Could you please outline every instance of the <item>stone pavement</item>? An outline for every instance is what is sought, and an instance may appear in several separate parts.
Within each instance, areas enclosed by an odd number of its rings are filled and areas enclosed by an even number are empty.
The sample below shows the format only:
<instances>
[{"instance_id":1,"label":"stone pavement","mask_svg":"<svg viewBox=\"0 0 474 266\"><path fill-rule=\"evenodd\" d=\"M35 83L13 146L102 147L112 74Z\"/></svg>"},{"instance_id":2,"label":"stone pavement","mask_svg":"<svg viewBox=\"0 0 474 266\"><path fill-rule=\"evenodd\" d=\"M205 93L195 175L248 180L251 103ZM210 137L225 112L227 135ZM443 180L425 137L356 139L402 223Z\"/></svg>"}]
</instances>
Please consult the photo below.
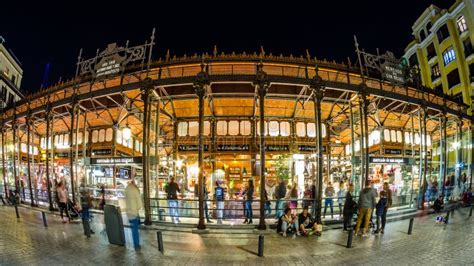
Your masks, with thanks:
<instances>
[{"instance_id":1,"label":"stone pavement","mask_svg":"<svg viewBox=\"0 0 474 266\"><path fill-rule=\"evenodd\" d=\"M474 265L474 249L473 218L468 217L469 208L456 210L448 225L435 225L435 216L424 216L415 220L413 235L407 235L408 220L388 223L385 235L373 235L367 238L356 237L353 243L354 247L350 249L345 248L347 234L338 230L326 231L321 238L313 237L284 238L268 231L265 235L265 257L256 257L258 234L205 234L201 235L175 232L163 232L165 254L158 253L156 239L156 230L141 230L142 250L137 252L128 244L124 247L109 244L106 235L102 233L103 225L98 221L94 222L93 227L96 232L89 240L84 236L81 223L62 224L58 216L48 215L49 228L42 227L41 212L20 208L20 220L16 219L14 208L7 206L0 206L0 265L62 265L66 264L87 265L213 265L223 264L244 265L264 264L269 265L359 264L376 265L406 265L410 264L431 265ZM131 232L126 228L127 241L131 239Z\"/></svg>"}]
</instances>

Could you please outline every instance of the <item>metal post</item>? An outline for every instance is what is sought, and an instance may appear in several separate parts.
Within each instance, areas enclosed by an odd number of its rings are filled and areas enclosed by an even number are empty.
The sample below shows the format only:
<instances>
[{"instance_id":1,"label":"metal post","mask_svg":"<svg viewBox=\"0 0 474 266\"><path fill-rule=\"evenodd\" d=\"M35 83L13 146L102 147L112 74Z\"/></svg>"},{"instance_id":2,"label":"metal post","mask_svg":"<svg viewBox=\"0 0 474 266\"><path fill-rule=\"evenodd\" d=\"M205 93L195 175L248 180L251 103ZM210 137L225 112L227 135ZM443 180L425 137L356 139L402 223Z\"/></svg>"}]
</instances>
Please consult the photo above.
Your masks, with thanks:
<instances>
[{"instance_id":1,"label":"metal post","mask_svg":"<svg viewBox=\"0 0 474 266\"><path fill-rule=\"evenodd\" d=\"M353 228L350 228L348 232L348 237L347 241L346 248L350 248L354 247L352 245L353 236L354 232L353 233Z\"/></svg>"},{"instance_id":2,"label":"metal post","mask_svg":"<svg viewBox=\"0 0 474 266\"><path fill-rule=\"evenodd\" d=\"M74 168L74 158L72 140L73 140L74 128L75 119L76 105L75 100L73 100L72 107L70 111L71 119L70 117L70 122L69 143L69 152L70 172L71 191L72 195L72 201L75 202L75 189ZM76 96L74 94L73 98Z\"/></svg>"},{"instance_id":3,"label":"metal post","mask_svg":"<svg viewBox=\"0 0 474 266\"><path fill-rule=\"evenodd\" d=\"M472 204L470 208L469 217L473 216L472 215L473 208Z\"/></svg>"},{"instance_id":4,"label":"metal post","mask_svg":"<svg viewBox=\"0 0 474 266\"><path fill-rule=\"evenodd\" d=\"M427 134L428 134L426 130L426 119L427 113L426 115L426 111L423 107L422 124L422 131L421 129L422 135L420 135L423 153L420 153L420 156L424 156L423 157L423 162L422 181L423 179L422 188L422 209L424 209L425 201L425 194L427 189L428 183L426 178L428 162L427 161L428 154L427 153Z\"/></svg>"},{"instance_id":5,"label":"metal post","mask_svg":"<svg viewBox=\"0 0 474 266\"><path fill-rule=\"evenodd\" d=\"M414 218L412 217L409 222L408 235L411 235L413 230L413 228Z\"/></svg>"},{"instance_id":6,"label":"metal post","mask_svg":"<svg viewBox=\"0 0 474 266\"><path fill-rule=\"evenodd\" d=\"M13 147L14 147L12 152L13 154L12 159L13 157L13 175L15 184L15 188L18 194L20 193L19 182L18 175L17 177L17 172L16 157L17 147L20 148L16 138L17 138L16 130L17 130L16 120L16 116L14 114L14 119L12 124L13 136Z\"/></svg>"},{"instance_id":7,"label":"metal post","mask_svg":"<svg viewBox=\"0 0 474 266\"><path fill-rule=\"evenodd\" d=\"M462 153L463 147L462 143L463 143L462 139L463 135L463 128L462 130L463 122L461 117L460 119L461 120L456 123L456 133L457 143L460 143L457 147L456 153L455 178L455 187L456 185L457 187L460 182L462 159Z\"/></svg>"},{"instance_id":8,"label":"metal post","mask_svg":"<svg viewBox=\"0 0 474 266\"><path fill-rule=\"evenodd\" d=\"M414 161L415 161L415 152L414 147L415 143L414 121L413 115L411 114L410 113L411 127L411 150L412 154L411 156ZM414 171L412 166L411 188L410 199L410 208L414 207L413 206L413 198L414 180Z\"/></svg>"},{"instance_id":9,"label":"metal post","mask_svg":"<svg viewBox=\"0 0 474 266\"><path fill-rule=\"evenodd\" d=\"M469 187L471 190L472 193L472 184L474 173L474 121L471 121L470 124L471 128L470 132L471 140L470 150L471 150L470 173L470 185ZM472 211L472 206L471 208L471 213Z\"/></svg>"},{"instance_id":10,"label":"metal post","mask_svg":"<svg viewBox=\"0 0 474 266\"><path fill-rule=\"evenodd\" d=\"M312 79L310 88L311 88L313 92L314 110L315 114L316 134L316 141L317 175L317 179L318 185L316 190L317 204L315 207L317 207L315 218L318 223L321 223L321 210L323 183L323 150L322 146L321 111L321 102L324 95L324 86L322 78L318 74L318 70L316 67L316 74Z\"/></svg>"},{"instance_id":11,"label":"metal post","mask_svg":"<svg viewBox=\"0 0 474 266\"><path fill-rule=\"evenodd\" d=\"M3 117L3 113L2 115L2 123L1 134L2 140L1 145L2 145L1 149L2 155L2 172L4 184L4 193L7 197L8 189L6 174L6 168L5 151L5 147L6 143L5 139L6 133L6 129L4 125Z\"/></svg>"},{"instance_id":12,"label":"metal post","mask_svg":"<svg viewBox=\"0 0 474 266\"><path fill-rule=\"evenodd\" d=\"M260 134L259 138L260 150L260 216L258 228L260 230L266 230L265 217L265 208L264 210L265 202L265 166L266 162L265 158L266 154L265 133L265 98L270 84L267 78L267 73L263 69L263 64L260 62L257 66L257 70L254 82L254 86L256 87L259 100L259 107L260 115L259 119L260 123Z\"/></svg>"},{"instance_id":13,"label":"metal post","mask_svg":"<svg viewBox=\"0 0 474 266\"><path fill-rule=\"evenodd\" d=\"M162 254L164 253L163 242L162 233L161 231L157 231L157 235L158 249Z\"/></svg>"},{"instance_id":14,"label":"metal post","mask_svg":"<svg viewBox=\"0 0 474 266\"><path fill-rule=\"evenodd\" d=\"M443 127L442 131L443 131L442 137L444 145L442 148L441 153L445 154L444 155L442 165L444 166L442 176L443 180L442 187L442 194L446 196L445 188L446 181L447 175L448 161L448 157L447 138L447 114L443 112L443 123L442 127Z\"/></svg>"},{"instance_id":15,"label":"metal post","mask_svg":"<svg viewBox=\"0 0 474 266\"><path fill-rule=\"evenodd\" d=\"M142 159L143 169L143 190L144 202L145 218L144 225L151 225L150 201L149 188L149 181L150 183L149 174L149 144L150 122L150 92L153 88L152 80L148 77L144 82L144 88L142 91L142 97L144 104L143 143Z\"/></svg>"},{"instance_id":16,"label":"metal post","mask_svg":"<svg viewBox=\"0 0 474 266\"><path fill-rule=\"evenodd\" d=\"M33 158L35 157L31 158L30 150L33 151L33 150L30 146L31 133L30 128L30 117L29 115L26 119L27 141L27 171L28 181L28 185L30 192L30 198L31 206L35 206L34 201L32 186L31 179L31 159L35 159Z\"/></svg>"},{"instance_id":17,"label":"metal post","mask_svg":"<svg viewBox=\"0 0 474 266\"><path fill-rule=\"evenodd\" d=\"M262 234L259 235L258 244L258 255L259 257L263 257L264 255L264 235Z\"/></svg>"},{"instance_id":18,"label":"metal post","mask_svg":"<svg viewBox=\"0 0 474 266\"><path fill-rule=\"evenodd\" d=\"M47 107L46 118L46 172L47 186L47 190L49 206L49 210L52 211L54 210L53 205L53 203L51 193L50 173L50 169L49 165L50 161L50 143L53 144L52 136L50 136L51 112L50 106ZM51 142L50 140L51 137Z\"/></svg>"},{"instance_id":19,"label":"metal post","mask_svg":"<svg viewBox=\"0 0 474 266\"><path fill-rule=\"evenodd\" d=\"M40 212L42 213L42 218L44 226L44 227L48 227L48 225L46 215L44 211Z\"/></svg>"},{"instance_id":20,"label":"metal post","mask_svg":"<svg viewBox=\"0 0 474 266\"><path fill-rule=\"evenodd\" d=\"M330 176L331 164L331 159L332 161L331 154L331 145L328 145L327 150L327 157L326 155L327 161L327 182L333 182L333 179L332 181ZM331 132L330 125L328 122L326 125L327 138L330 142ZM321 137L322 138L323 138L322 134Z\"/></svg>"},{"instance_id":21,"label":"metal post","mask_svg":"<svg viewBox=\"0 0 474 266\"><path fill-rule=\"evenodd\" d=\"M368 102L365 94L364 91L361 95L362 104L363 120L363 122L364 128L362 137L363 136L365 148L361 146L361 150L364 149L364 174L365 178L364 179L364 183L368 181L369 175L369 154L368 133Z\"/></svg>"},{"instance_id":22,"label":"metal post","mask_svg":"<svg viewBox=\"0 0 474 266\"><path fill-rule=\"evenodd\" d=\"M198 175L198 181L199 215L199 221L196 229L204 230L206 227L204 221L204 189L203 162L204 142L203 144L204 126L204 97L206 93L206 89L209 84L209 75L203 61L201 65L201 71L197 75L196 79L194 83L195 92L198 97L198 111L199 115L198 120L198 163L199 170Z\"/></svg>"},{"instance_id":23,"label":"metal post","mask_svg":"<svg viewBox=\"0 0 474 266\"><path fill-rule=\"evenodd\" d=\"M352 106L352 103L349 103L350 119L350 127L351 147L351 179L352 183L354 183L355 175L355 150L355 145L354 122Z\"/></svg>"},{"instance_id":24,"label":"metal post","mask_svg":"<svg viewBox=\"0 0 474 266\"><path fill-rule=\"evenodd\" d=\"M16 216L18 220L20 218L18 208L18 203L20 202L16 201L14 205Z\"/></svg>"}]
</instances>

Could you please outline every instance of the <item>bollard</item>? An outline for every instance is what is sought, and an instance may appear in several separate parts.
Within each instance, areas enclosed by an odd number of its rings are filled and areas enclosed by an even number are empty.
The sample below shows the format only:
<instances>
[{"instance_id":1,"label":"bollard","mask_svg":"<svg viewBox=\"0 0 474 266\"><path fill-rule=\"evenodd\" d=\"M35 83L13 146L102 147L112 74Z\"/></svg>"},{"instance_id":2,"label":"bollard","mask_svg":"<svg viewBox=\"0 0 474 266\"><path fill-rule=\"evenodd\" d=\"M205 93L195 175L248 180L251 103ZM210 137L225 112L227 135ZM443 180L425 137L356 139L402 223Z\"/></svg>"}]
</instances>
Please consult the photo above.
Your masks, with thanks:
<instances>
[{"instance_id":1,"label":"bollard","mask_svg":"<svg viewBox=\"0 0 474 266\"><path fill-rule=\"evenodd\" d=\"M473 216L472 215L473 206L471 204L470 212L469 213L469 217Z\"/></svg>"},{"instance_id":2,"label":"bollard","mask_svg":"<svg viewBox=\"0 0 474 266\"><path fill-rule=\"evenodd\" d=\"M163 244L162 233L161 231L157 231L157 237L158 245L158 249L163 255L164 251Z\"/></svg>"},{"instance_id":3,"label":"bollard","mask_svg":"<svg viewBox=\"0 0 474 266\"><path fill-rule=\"evenodd\" d=\"M408 236L409 235L411 235L413 230L413 228L414 218L412 217L409 222Z\"/></svg>"},{"instance_id":4,"label":"bollard","mask_svg":"<svg viewBox=\"0 0 474 266\"><path fill-rule=\"evenodd\" d=\"M351 227L348 232L348 237L347 241L346 248L352 248L353 246L352 247L353 234L353 230Z\"/></svg>"},{"instance_id":5,"label":"bollard","mask_svg":"<svg viewBox=\"0 0 474 266\"><path fill-rule=\"evenodd\" d=\"M18 208L18 207L16 204L14 205L17 219L19 219L20 218Z\"/></svg>"},{"instance_id":6,"label":"bollard","mask_svg":"<svg viewBox=\"0 0 474 266\"><path fill-rule=\"evenodd\" d=\"M264 235L262 234L259 235L258 246L258 255L259 257L263 257L264 251Z\"/></svg>"},{"instance_id":7,"label":"bollard","mask_svg":"<svg viewBox=\"0 0 474 266\"><path fill-rule=\"evenodd\" d=\"M42 216L44 227L48 227L46 216L45 212L43 210L42 212Z\"/></svg>"},{"instance_id":8,"label":"bollard","mask_svg":"<svg viewBox=\"0 0 474 266\"><path fill-rule=\"evenodd\" d=\"M448 209L448 211L445 218L446 219L445 223L447 224L449 221L450 212Z\"/></svg>"}]
</instances>

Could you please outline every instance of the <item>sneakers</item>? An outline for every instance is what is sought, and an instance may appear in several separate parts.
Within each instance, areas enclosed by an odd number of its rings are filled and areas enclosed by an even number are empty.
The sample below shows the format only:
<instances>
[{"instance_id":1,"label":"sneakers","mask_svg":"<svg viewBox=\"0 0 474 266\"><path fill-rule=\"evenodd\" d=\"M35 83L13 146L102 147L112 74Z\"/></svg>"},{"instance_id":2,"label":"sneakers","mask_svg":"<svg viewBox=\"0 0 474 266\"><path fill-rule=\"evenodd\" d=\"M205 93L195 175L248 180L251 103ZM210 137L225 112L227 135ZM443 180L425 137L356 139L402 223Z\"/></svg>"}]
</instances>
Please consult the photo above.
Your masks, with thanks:
<instances>
[{"instance_id":1,"label":"sneakers","mask_svg":"<svg viewBox=\"0 0 474 266\"><path fill-rule=\"evenodd\" d=\"M381 229L380 233L383 234L384 234L384 229Z\"/></svg>"},{"instance_id":2,"label":"sneakers","mask_svg":"<svg viewBox=\"0 0 474 266\"><path fill-rule=\"evenodd\" d=\"M288 236L287 235L286 232L283 232L282 235L284 237Z\"/></svg>"},{"instance_id":3,"label":"sneakers","mask_svg":"<svg viewBox=\"0 0 474 266\"><path fill-rule=\"evenodd\" d=\"M368 235L369 234L365 233L361 236L364 238L368 237Z\"/></svg>"}]
</instances>

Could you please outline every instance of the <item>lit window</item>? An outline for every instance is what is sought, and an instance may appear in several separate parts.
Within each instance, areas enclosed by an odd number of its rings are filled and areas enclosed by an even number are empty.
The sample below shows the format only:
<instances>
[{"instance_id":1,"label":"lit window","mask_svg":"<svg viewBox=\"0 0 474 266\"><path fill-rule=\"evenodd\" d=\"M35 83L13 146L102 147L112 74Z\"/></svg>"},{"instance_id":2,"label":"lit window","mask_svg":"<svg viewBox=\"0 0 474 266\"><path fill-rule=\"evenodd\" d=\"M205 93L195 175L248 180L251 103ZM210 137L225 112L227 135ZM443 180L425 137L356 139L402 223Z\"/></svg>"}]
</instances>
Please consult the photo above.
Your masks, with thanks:
<instances>
[{"instance_id":1,"label":"lit window","mask_svg":"<svg viewBox=\"0 0 474 266\"><path fill-rule=\"evenodd\" d=\"M405 143L408 144L412 143L411 142L410 132L409 134L409 132L405 132L404 135L405 139Z\"/></svg>"},{"instance_id":2,"label":"lit window","mask_svg":"<svg viewBox=\"0 0 474 266\"><path fill-rule=\"evenodd\" d=\"M325 138L327 133L326 130L326 124L322 124L321 130L322 128L321 132L322 134L322 138Z\"/></svg>"},{"instance_id":3,"label":"lit window","mask_svg":"<svg viewBox=\"0 0 474 266\"><path fill-rule=\"evenodd\" d=\"M443 57L445 67L447 65L456 59L455 53L453 48L450 45L443 53Z\"/></svg>"},{"instance_id":4,"label":"lit window","mask_svg":"<svg viewBox=\"0 0 474 266\"><path fill-rule=\"evenodd\" d=\"M194 121L193 122L189 122L189 136L197 136L199 131L199 126L198 122Z\"/></svg>"},{"instance_id":5,"label":"lit window","mask_svg":"<svg viewBox=\"0 0 474 266\"><path fill-rule=\"evenodd\" d=\"M386 142L390 142L390 130L388 129L384 129L384 134L383 132L384 136L384 141Z\"/></svg>"},{"instance_id":6,"label":"lit window","mask_svg":"<svg viewBox=\"0 0 474 266\"><path fill-rule=\"evenodd\" d=\"M229 135L233 135L234 136L239 134L239 121L229 121L228 126L228 131Z\"/></svg>"},{"instance_id":7,"label":"lit window","mask_svg":"<svg viewBox=\"0 0 474 266\"><path fill-rule=\"evenodd\" d=\"M390 141L392 142L396 142L396 132L395 130L391 130L390 133Z\"/></svg>"},{"instance_id":8,"label":"lit window","mask_svg":"<svg viewBox=\"0 0 474 266\"><path fill-rule=\"evenodd\" d=\"M441 76L440 69L439 70L439 66L440 65L436 64L432 66L431 71L431 76L432 80L435 80Z\"/></svg>"},{"instance_id":9,"label":"lit window","mask_svg":"<svg viewBox=\"0 0 474 266\"><path fill-rule=\"evenodd\" d=\"M306 128L305 123L301 122L297 122L296 125L296 135L299 137L305 137L306 135Z\"/></svg>"},{"instance_id":10,"label":"lit window","mask_svg":"<svg viewBox=\"0 0 474 266\"><path fill-rule=\"evenodd\" d=\"M209 136L210 134L210 122L208 121L204 121L204 134L205 136Z\"/></svg>"},{"instance_id":11,"label":"lit window","mask_svg":"<svg viewBox=\"0 0 474 266\"><path fill-rule=\"evenodd\" d=\"M351 154L351 146L350 145L346 145L345 148L346 155L347 154Z\"/></svg>"},{"instance_id":12,"label":"lit window","mask_svg":"<svg viewBox=\"0 0 474 266\"><path fill-rule=\"evenodd\" d=\"M93 130L92 133L92 143L97 143L98 139L98 130ZM56 140L55 141L56 143Z\"/></svg>"},{"instance_id":13,"label":"lit window","mask_svg":"<svg viewBox=\"0 0 474 266\"><path fill-rule=\"evenodd\" d=\"M99 129L99 142L104 142L105 140L105 129L101 129L100 131Z\"/></svg>"},{"instance_id":14,"label":"lit window","mask_svg":"<svg viewBox=\"0 0 474 266\"><path fill-rule=\"evenodd\" d=\"M110 142L112 141L113 137L113 129L111 128L107 128L106 132L105 141ZM79 140L78 141L79 143Z\"/></svg>"},{"instance_id":15,"label":"lit window","mask_svg":"<svg viewBox=\"0 0 474 266\"><path fill-rule=\"evenodd\" d=\"M268 124L265 120L264 125L264 134L265 136L268 135ZM257 135L260 135L260 121L257 122L257 127L256 129Z\"/></svg>"},{"instance_id":16,"label":"lit window","mask_svg":"<svg viewBox=\"0 0 474 266\"><path fill-rule=\"evenodd\" d=\"M356 140L354 144L355 144L354 151L356 152L360 151L360 140Z\"/></svg>"},{"instance_id":17,"label":"lit window","mask_svg":"<svg viewBox=\"0 0 474 266\"><path fill-rule=\"evenodd\" d=\"M217 135L227 135L227 122L225 121L218 121L216 127L217 125Z\"/></svg>"},{"instance_id":18,"label":"lit window","mask_svg":"<svg viewBox=\"0 0 474 266\"><path fill-rule=\"evenodd\" d=\"M280 125L280 135L283 136L289 136L290 134L290 123L288 122L281 122Z\"/></svg>"},{"instance_id":19,"label":"lit window","mask_svg":"<svg viewBox=\"0 0 474 266\"><path fill-rule=\"evenodd\" d=\"M420 139L420 135L417 133L415 133L415 144L418 145L419 145L421 140Z\"/></svg>"},{"instance_id":20,"label":"lit window","mask_svg":"<svg viewBox=\"0 0 474 266\"><path fill-rule=\"evenodd\" d=\"M272 136L278 136L279 134L279 123L276 121L270 121L269 124L269 135Z\"/></svg>"},{"instance_id":21,"label":"lit window","mask_svg":"<svg viewBox=\"0 0 474 266\"><path fill-rule=\"evenodd\" d=\"M307 126L307 136L310 137L316 137L316 134L315 123L308 123Z\"/></svg>"},{"instance_id":22,"label":"lit window","mask_svg":"<svg viewBox=\"0 0 474 266\"><path fill-rule=\"evenodd\" d=\"M86 145L89 141L89 131L86 131L85 134L84 138L84 142Z\"/></svg>"},{"instance_id":23,"label":"lit window","mask_svg":"<svg viewBox=\"0 0 474 266\"><path fill-rule=\"evenodd\" d=\"M122 140L122 130L116 130L116 142L117 144L121 144L123 143Z\"/></svg>"},{"instance_id":24,"label":"lit window","mask_svg":"<svg viewBox=\"0 0 474 266\"><path fill-rule=\"evenodd\" d=\"M186 122L179 122L178 125L178 136L185 136L187 135L188 127L188 123Z\"/></svg>"},{"instance_id":25,"label":"lit window","mask_svg":"<svg viewBox=\"0 0 474 266\"><path fill-rule=\"evenodd\" d=\"M243 135L250 135L251 133L251 125L250 121L241 121L240 124L240 134Z\"/></svg>"},{"instance_id":26,"label":"lit window","mask_svg":"<svg viewBox=\"0 0 474 266\"><path fill-rule=\"evenodd\" d=\"M396 139L398 143L402 143L402 132L401 131L397 131L397 138Z\"/></svg>"},{"instance_id":27,"label":"lit window","mask_svg":"<svg viewBox=\"0 0 474 266\"><path fill-rule=\"evenodd\" d=\"M467 29L467 24L464 16L462 14L457 20L457 25L460 33L462 33L466 31L467 31L468 27Z\"/></svg>"}]
</instances>

